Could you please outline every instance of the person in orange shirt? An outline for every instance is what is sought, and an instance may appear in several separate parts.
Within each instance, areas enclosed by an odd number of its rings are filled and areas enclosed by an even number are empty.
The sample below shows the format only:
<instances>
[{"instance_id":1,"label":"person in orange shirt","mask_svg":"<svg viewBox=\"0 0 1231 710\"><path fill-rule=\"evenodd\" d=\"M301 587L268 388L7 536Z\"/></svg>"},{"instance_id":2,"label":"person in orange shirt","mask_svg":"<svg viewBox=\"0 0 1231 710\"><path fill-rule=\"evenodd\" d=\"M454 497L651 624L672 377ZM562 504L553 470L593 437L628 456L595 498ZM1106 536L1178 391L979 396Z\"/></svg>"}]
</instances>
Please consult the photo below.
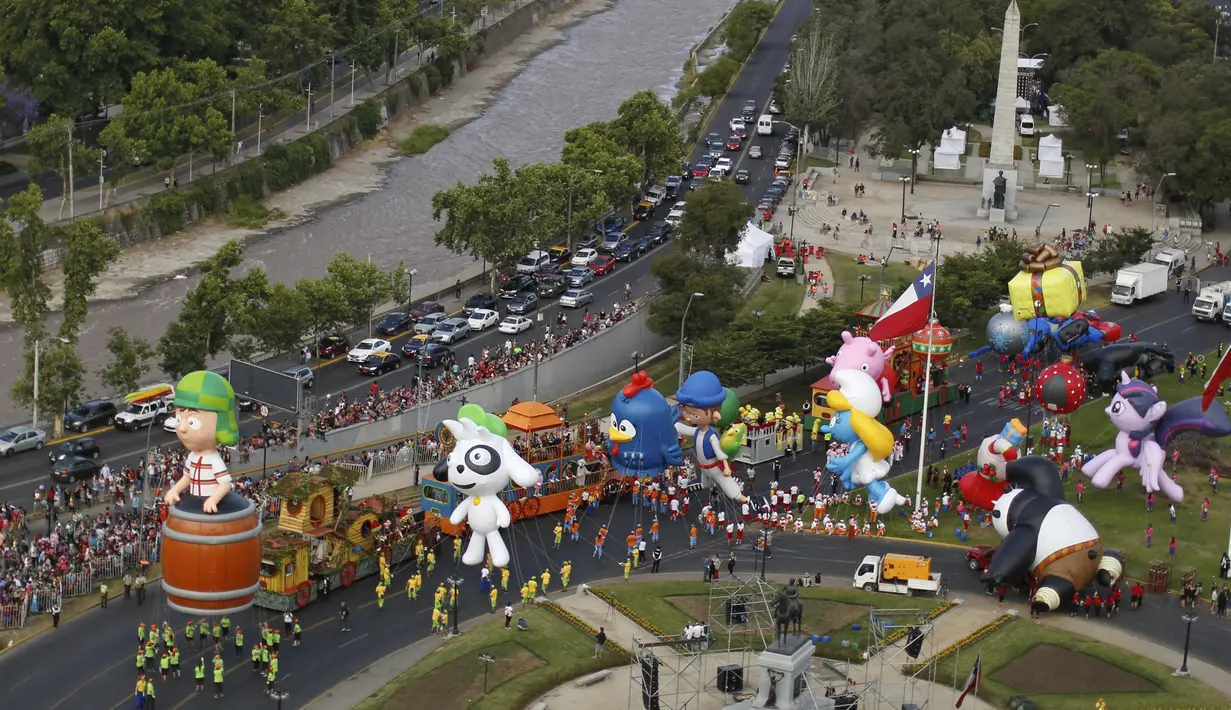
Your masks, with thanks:
<instances>
[{"instance_id":1,"label":"person in orange shirt","mask_svg":"<svg viewBox=\"0 0 1231 710\"><path fill-rule=\"evenodd\" d=\"M631 557L632 553L636 548L636 544L639 536L630 531L630 532L626 539L627 547L627 555Z\"/></svg>"},{"instance_id":2,"label":"person in orange shirt","mask_svg":"<svg viewBox=\"0 0 1231 710\"><path fill-rule=\"evenodd\" d=\"M580 538L579 529L579 521L574 517L571 522L570 531L571 535L570 535L572 542L579 542Z\"/></svg>"},{"instance_id":3,"label":"person in orange shirt","mask_svg":"<svg viewBox=\"0 0 1231 710\"><path fill-rule=\"evenodd\" d=\"M605 529L602 529L595 539L595 546L594 557L599 559L603 554L603 548L605 541Z\"/></svg>"},{"instance_id":4,"label":"person in orange shirt","mask_svg":"<svg viewBox=\"0 0 1231 710\"><path fill-rule=\"evenodd\" d=\"M656 517L652 523L650 530L651 536L651 542L657 544L659 539L660 524Z\"/></svg>"},{"instance_id":5,"label":"person in orange shirt","mask_svg":"<svg viewBox=\"0 0 1231 710\"><path fill-rule=\"evenodd\" d=\"M639 524L635 531L635 539L632 544L639 543L643 536L643 529Z\"/></svg>"},{"instance_id":6,"label":"person in orange shirt","mask_svg":"<svg viewBox=\"0 0 1231 710\"><path fill-rule=\"evenodd\" d=\"M662 514L666 514L669 508L669 494L665 491L661 491L659 498L659 512Z\"/></svg>"},{"instance_id":7,"label":"person in orange shirt","mask_svg":"<svg viewBox=\"0 0 1231 710\"><path fill-rule=\"evenodd\" d=\"M695 525L690 528L689 550L695 550L696 548L697 536L698 532Z\"/></svg>"}]
</instances>

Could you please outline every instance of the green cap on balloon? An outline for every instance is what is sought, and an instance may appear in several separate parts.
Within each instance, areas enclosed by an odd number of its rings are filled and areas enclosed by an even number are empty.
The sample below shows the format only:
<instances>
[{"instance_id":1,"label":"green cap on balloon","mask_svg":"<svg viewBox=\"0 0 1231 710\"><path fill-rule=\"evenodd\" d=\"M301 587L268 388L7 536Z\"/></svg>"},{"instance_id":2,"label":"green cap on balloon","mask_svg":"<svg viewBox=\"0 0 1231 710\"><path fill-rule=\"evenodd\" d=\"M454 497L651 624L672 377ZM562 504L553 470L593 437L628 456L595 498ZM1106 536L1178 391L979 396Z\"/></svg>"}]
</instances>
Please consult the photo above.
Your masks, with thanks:
<instances>
[{"instance_id":1,"label":"green cap on balloon","mask_svg":"<svg viewBox=\"0 0 1231 710\"><path fill-rule=\"evenodd\" d=\"M504 437L508 436L507 427L500 417L486 412L482 407L476 404L470 403L459 408L458 419L469 419L477 425L486 429L492 433Z\"/></svg>"},{"instance_id":2,"label":"green cap on balloon","mask_svg":"<svg viewBox=\"0 0 1231 710\"><path fill-rule=\"evenodd\" d=\"M731 388L724 388L725 398L720 408L721 419L716 426L719 429L723 429L740 420L740 412L739 414L740 403L738 397Z\"/></svg>"}]
</instances>

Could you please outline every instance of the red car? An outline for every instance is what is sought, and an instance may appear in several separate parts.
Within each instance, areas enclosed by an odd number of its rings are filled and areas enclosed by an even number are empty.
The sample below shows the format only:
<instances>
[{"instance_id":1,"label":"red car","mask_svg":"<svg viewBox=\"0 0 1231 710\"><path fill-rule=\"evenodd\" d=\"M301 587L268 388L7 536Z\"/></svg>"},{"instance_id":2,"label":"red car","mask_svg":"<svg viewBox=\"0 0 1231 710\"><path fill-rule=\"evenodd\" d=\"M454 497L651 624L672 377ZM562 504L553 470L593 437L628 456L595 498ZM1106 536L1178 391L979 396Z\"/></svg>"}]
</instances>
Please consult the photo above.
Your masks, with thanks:
<instances>
[{"instance_id":1,"label":"red car","mask_svg":"<svg viewBox=\"0 0 1231 710\"><path fill-rule=\"evenodd\" d=\"M345 355L350 349L350 344L347 338L341 335L332 335L322 337L318 344L318 356L321 360Z\"/></svg>"},{"instance_id":2,"label":"red car","mask_svg":"<svg viewBox=\"0 0 1231 710\"><path fill-rule=\"evenodd\" d=\"M731 136L726 143L726 149L729 151L738 151L742 149L742 139L737 136Z\"/></svg>"},{"instance_id":3,"label":"red car","mask_svg":"<svg viewBox=\"0 0 1231 710\"><path fill-rule=\"evenodd\" d=\"M705 177L709 175L711 165L703 163L699 163L694 166L692 171L693 177Z\"/></svg>"},{"instance_id":4,"label":"red car","mask_svg":"<svg viewBox=\"0 0 1231 710\"><path fill-rule=\"evenodd\" d=\"M995 553L998 548L994 546L982 545L976 545L969 549L967 555L967 564L970 569L977 572L981 572L988 568Z\"/></svg>"},{"instance_id":5,"label":"red car","mask_svg":"<svg viewBox=\"0 0 1231 710\"><path fill-rule=\"evenodd\" d=\"M589 268L594 271L597 276L604 275L610 273L615 269L617 261L614 257L605 255L598 257L590 263Z\"/></svg>"}]
</instances>

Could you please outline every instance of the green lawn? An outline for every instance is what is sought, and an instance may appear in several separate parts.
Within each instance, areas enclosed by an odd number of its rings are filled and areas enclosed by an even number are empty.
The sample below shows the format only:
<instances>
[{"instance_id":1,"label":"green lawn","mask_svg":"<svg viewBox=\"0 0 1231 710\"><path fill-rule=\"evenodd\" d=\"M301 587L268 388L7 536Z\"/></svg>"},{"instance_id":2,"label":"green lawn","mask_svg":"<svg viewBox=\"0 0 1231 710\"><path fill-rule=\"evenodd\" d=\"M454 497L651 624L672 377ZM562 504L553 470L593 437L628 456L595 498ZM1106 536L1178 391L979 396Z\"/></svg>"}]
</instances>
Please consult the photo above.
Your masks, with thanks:
<instances>
[{"instance_id":1,"label":"green lawn","mask_svg":"<svg viewBox=\"0 0 1231 710\"><path fill-rule=\"evenodd\" d=\"M1019 619L1009 622L972 645L937 663L936 681L958 687L965 683L977 653L982 655L982 677L978 692L980 697L998 707L1007 707L1012 695L1026 694L1041 708L1052 710L1088 710L1101 697L1108 708L1120 710L1167 708L1212 708L1229 706L1228 698L1209 685L1197 680L1171 677L1172 669L1152 660L1078 634L1039 623Z\"/></svg>"},{"instance_id":2,"label":"green lawn","mask_svg":"<svg viewBox=\"0 0 1231 710\"><path fill-rule=\"evenodd\" d=\"M859 661L858 653L867 646L869 639L869 611L873 605L884 605L887 600L885 596L852 589L837 589L825 587L804 587L799 590L804 601L803 633L831 637L828 643L816 643L816 655L839 660ZM600 588L667 634L677 633L689 621L707 621L709 614L709 584L699 582L644 582ZM929 612L943 603L934 599L898 597L887 601L894 609L920 609ZM713 629L718 649L726 648L727 640L718 629ZM772 639L774 630L770 628L767 635ZM854 624L861 626L859 630L851 629Z\"/></svg>"},{"instance_id":3,"label":"green lawn","mask_svg":"<svg viewBox=\"0 0 1231 710\"><path fill-rule=\"evenodd\" d=\"M1078 505L1099 532L1104 544L1123 553L1126 559L1126 573L1133 577L1145 580L1151 560L1167 560L1167 545L1173 534L1178 541L1170 587L1177 589L1180 583L1179 569L1190 566L1197 570L1198 580L1207 581L1216 574L1218 562L1225 547L1226 530L1231 526L1231 502L1211 494L1208 482L1208 469L1204 463L1200 467L1184 466L1184 453L1211 455L1221 471L1231 465L1231 453L1221 439L1217 447L1209 447L1211 440L1193 436L1183 447L1178 479L1186 494L1183 502L1175 504L1177 519L1174 524L1169 521L1169 501L1158 495L1154 513L1147 513L1137 471L1126 468L1123 492L1095 489L1087 483L1083 503ZM1068 417L1073 428L1069 447L1080 445L1085 453L1096 454L1112 446L1117 432L1105 413L1109 400L1105 397L1088 403ZM1164 399L1173 404L1200 394L1202 378L1178 384L1176 375L1162 375L1154 381ZM941 514L936 540L961 544L953 532L961 524L955 512ZM1000 538L990 529L972 523L968 544L997 544ZM918 538L901 517L895 517L886 530L891 536ZM974 453L968 452L949 458L940 464L954 469L971 461ZM1076 475L1064 482L1067 499L1076 503ZM1208 496L1211 502L1208 522L1201 521L1201 503ZM1145 529L1151 522L1154 526L1153 547L1146 548ZM899 491L905 495L914 488L913 475L910 484L899 485ZM925 488L925 496L934 499L940 491ZM1036 421L1032 428L1037 437L1041 425ZM1214 353L1206 354L1207 362L1215 362Z\"/></svg>"},{"instance_id":4,"label":"green lawn","mask_svg":"<svg viewBox=\"0 0 1231 710\"><path fill-rule=\"evenodd\" d=\"M857 264L853 256L838 252L828 252L826 258L831 274L825 275L833 290L833 298L861 306L876 299L881 281L881 268L878 262L863 265ZM891 261L884 270L883 284L894 294L899 293L905 285L911 283L919 274L918 270L900 261ZM862 274L869 277L863 284L863 294L860 298L861 287L859 278Z\"/></svg>"},{"instance_id":5,"label":"green lawn","mask_svg":"<svg viewBox=\"0 0 1231 710\"><path fill-rule=\"evenodd\" d=\"M758 284L743 304L742 314L754 314L759 312L766 316L793 315L798 313L802 305L805 293L805 285L796 283L795 279L777 277L771 273L769 281Z\"/></svg>"},{"instance_id":6,"label":"green lawn","mask_svg":"<svg viewBox=\"0 0 1231 710\"><path fill-rule=\"evenodd\" d=\"M435 710L462 710L468 708L495 710L522 710L536 697L569 680L605 668L623 665L629 660L623 653L612 652L599 659L592 658L593 639L551 612L531 607L519 612L530 625L530 631L504 630L502 619L480 625L449 641L357 706L357 710L416 710L425 706L425 698L433 698L428 704ZM477 658L481 652L496 657L495 663L487 664ZM487 666L487 694L483 693L485 664Z\"/></svg>"}]
</instances>

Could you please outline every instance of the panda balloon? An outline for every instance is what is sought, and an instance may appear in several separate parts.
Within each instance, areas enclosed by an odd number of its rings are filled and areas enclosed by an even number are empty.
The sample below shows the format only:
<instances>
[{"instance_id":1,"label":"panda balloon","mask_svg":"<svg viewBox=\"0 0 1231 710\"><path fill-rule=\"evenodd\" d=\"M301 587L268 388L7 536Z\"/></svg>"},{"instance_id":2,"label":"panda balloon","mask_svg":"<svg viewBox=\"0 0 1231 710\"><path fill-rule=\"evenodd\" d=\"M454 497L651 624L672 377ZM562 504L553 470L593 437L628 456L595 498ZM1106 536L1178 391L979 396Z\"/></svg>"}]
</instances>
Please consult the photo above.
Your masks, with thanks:
<instances>
[{"instance_id":1,"label":"panda balloon","mask_svg":"<svg viewBox=\"0 0 1231 710\"><path fill-rule=\"evenodd\" d=\"M1055 465L1045 457L1031 456L1008 462L1006 468L1008 483L1014 486L995 501L992 514L994 528L1003 538L982 581L992 586L1017 580L1028 574L1037 584L1031 601L1034 612L1054 611L1070 602L1075 592L1083 592L1093 581L1104 588L1115 585L1124 573L1122 559L1117 552L1103 549L1098 533L1082 513L1065 501L1059 473Z\"/></svg>"}]
</instances>

